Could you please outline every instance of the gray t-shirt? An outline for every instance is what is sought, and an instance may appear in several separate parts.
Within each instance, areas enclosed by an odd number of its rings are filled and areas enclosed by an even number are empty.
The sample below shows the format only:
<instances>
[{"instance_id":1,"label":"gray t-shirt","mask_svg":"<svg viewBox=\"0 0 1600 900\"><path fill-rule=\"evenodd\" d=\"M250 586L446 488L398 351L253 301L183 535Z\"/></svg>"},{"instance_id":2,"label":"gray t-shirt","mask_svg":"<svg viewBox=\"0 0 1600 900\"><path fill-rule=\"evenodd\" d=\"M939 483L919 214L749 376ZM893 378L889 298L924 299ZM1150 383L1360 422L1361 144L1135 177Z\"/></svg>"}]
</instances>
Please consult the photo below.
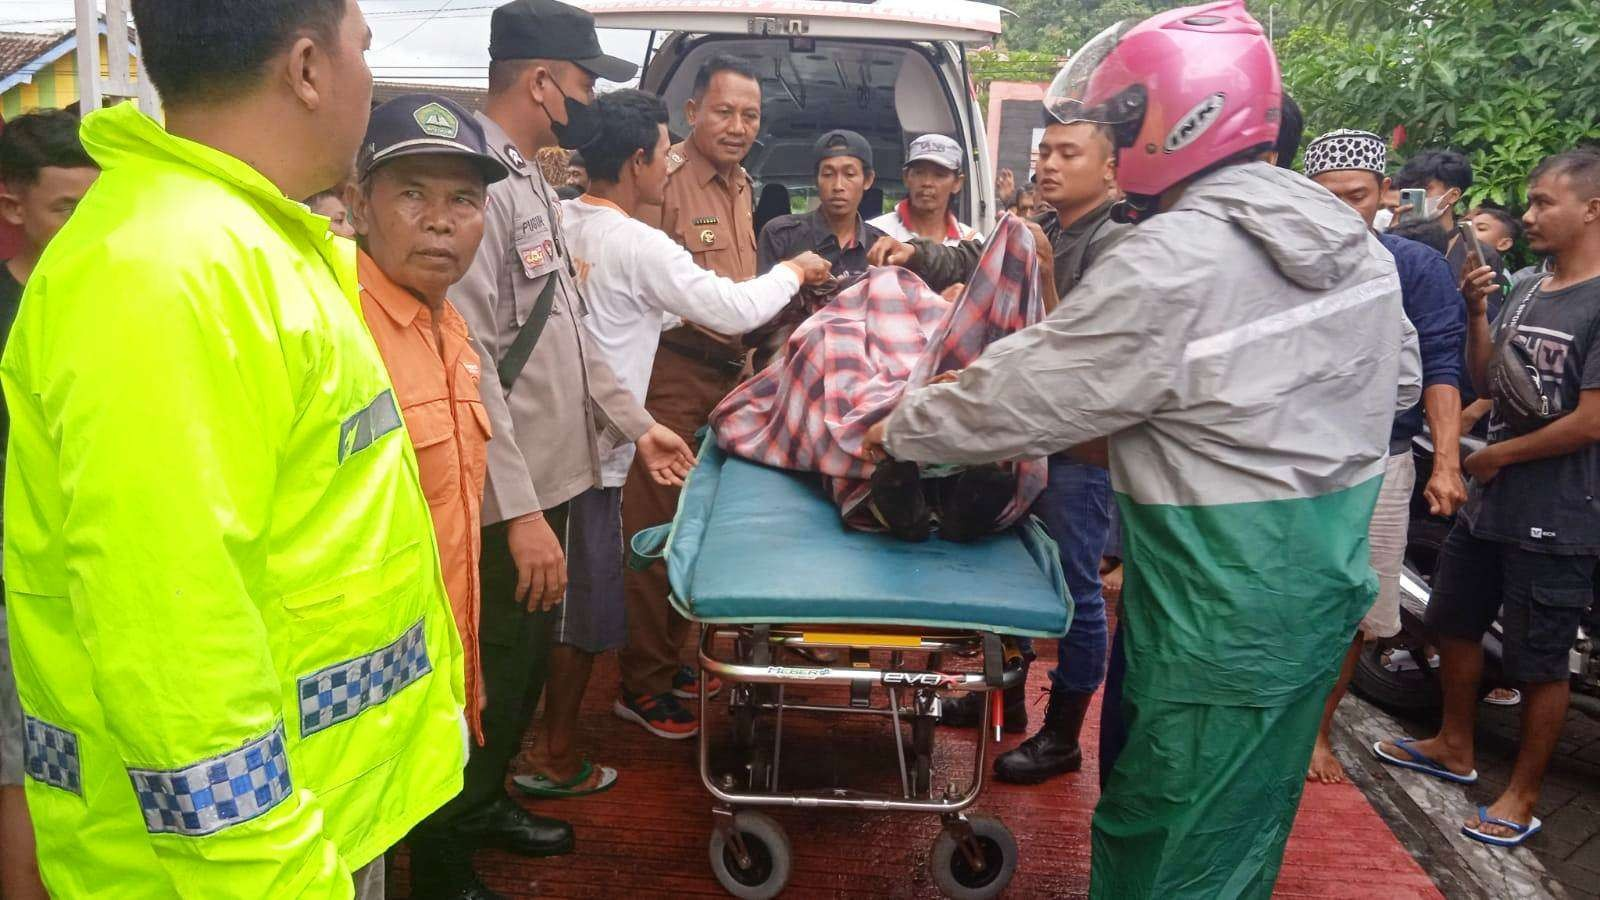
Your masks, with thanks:
<instances>
[{"instance_id":1,"label":"gray t-shirt","mask_svg":"<svg viewBox=\"0 0 1600 900\"><path fill-rule=\"evenodd\" d=\"M1473 487L1464 514L1474 537L1516 544L1531 551L1568 555L1600 555L1600 444L1590 444L1570 454L1507 466L1485 488ZM1545 384L1545 390L1560 410L1575 410L1582 390L1600 389L1600 277L1554 292L1538 288L1519 325L1516 340L1526 345ZM1513 437L1497 409L1490 414L1489 439L1491 444ZM1520 297L1505 302L1491 332L1497 337L1515 311Z\"/></svg>"}]
</instances>

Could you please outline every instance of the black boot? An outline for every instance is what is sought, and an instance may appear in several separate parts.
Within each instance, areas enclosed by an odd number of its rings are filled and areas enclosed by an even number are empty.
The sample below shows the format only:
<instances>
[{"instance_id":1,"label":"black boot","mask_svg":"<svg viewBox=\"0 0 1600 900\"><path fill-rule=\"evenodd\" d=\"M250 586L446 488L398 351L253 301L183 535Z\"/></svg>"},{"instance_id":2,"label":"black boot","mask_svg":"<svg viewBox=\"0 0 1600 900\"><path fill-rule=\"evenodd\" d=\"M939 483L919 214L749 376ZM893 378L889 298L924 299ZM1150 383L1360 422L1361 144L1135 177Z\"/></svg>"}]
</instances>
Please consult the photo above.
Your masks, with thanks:
<instances>
[{"instance_id":1,"label":"black boot","mask_svg":"<svg viewBox=\"0 0 1600 900\"><path fill-rule=\"evenodd\" d=\"M995 763L995 776L1000 781L1019 784L1035 784L1057 775L1079 771L1083 762L1078 738L1092 694L1052 691L1043 725L1039 731L1016 748L998 757Z\"/></svg>"},{"instance_id":2,"label":"black boot","mask_svg":"<svg viewBox=\"0 0 1600 900\"><path fill-rule=\"evenodd\" d=\"M1015 475L996 466L979 466L938 481L938 498L941 539L954 542L969 542L994 534L1001 516L1015 498L1016 480Z\"/></svg>"},{"instance_id":3,"label":"black boot","mask_svg":"<svg viewBox=\"0 0 1600 900\"><path fill-rule=\"evenodd\" d=\"M1005 664L1008 669L1021 667L1022 677L1016 685L1003 691L1003 731L1010 733L1021 733L1027 729L1026 684L1028 668L1034 656L1030 653L1014 657ZM979 726L984 707L984 694L975 692L969 692L952 698L944 699L941 704L940 725L967 728ZM989 723L982 723L986 728Z\"/></svg>"}]
</instances>

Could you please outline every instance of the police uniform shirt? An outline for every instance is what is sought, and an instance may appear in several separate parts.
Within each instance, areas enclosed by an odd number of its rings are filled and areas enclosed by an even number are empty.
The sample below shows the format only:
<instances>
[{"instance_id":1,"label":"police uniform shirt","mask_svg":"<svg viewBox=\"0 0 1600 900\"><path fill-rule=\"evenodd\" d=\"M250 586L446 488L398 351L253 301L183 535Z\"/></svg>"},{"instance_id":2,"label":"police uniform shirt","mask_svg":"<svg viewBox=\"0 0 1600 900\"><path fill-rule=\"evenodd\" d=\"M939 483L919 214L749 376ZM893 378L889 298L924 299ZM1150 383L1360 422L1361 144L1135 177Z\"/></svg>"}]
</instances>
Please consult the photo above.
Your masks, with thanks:
<instances>
[{"instance_id":1,"label":"police uniform shirt","mask_svg":"<svg viewBox=\"0 0 1600 900\"><path fill-rule=\"evenodd\" d=\"M550 509L601 483L600 455L613 444L638 439L653 422L600 356L589 344L584 303L574 283L562 241L560 203L536 166L530 164L499 125L479 112L489 150L510 169L510 177L489 186L483 240L466 275L449 294L481 346L486 376L482 393L495 437L489 444L483 523L489 525L538 509ZM507 393L493 389L498 366L533 312L547 280L558 279L548 319L530 358Z\"/></svg>"}]
</instances>

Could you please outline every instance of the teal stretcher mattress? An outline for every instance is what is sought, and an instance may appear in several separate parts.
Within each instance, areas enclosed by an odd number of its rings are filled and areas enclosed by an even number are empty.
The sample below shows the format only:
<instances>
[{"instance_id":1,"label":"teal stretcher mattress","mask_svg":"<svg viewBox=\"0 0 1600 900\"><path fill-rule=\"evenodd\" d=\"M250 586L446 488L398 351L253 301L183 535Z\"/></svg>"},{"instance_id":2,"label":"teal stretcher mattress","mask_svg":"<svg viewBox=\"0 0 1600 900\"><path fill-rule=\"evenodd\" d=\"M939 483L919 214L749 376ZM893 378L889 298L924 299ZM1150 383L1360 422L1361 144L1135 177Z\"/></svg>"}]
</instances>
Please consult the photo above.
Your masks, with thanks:
<instances>
[{"instance_id":1,"label":"teal stretcher mattress","mask_svg":"<svg viewBox=\"0 0 1600 900\"><path fill-rule=\"evenodd\" d=\"M977 543L957 544L937 540L915 544L847 529L815 476L774 469L723 454L709 439L684 489L674 523L638 533L633 541L635 563L665 554L675 607L690 620L711 623L838 623L974 629L1021 636L1058 637L1065 633L1072 611L1056 546L1034 520Z\"/></svg>"}]
</instances>

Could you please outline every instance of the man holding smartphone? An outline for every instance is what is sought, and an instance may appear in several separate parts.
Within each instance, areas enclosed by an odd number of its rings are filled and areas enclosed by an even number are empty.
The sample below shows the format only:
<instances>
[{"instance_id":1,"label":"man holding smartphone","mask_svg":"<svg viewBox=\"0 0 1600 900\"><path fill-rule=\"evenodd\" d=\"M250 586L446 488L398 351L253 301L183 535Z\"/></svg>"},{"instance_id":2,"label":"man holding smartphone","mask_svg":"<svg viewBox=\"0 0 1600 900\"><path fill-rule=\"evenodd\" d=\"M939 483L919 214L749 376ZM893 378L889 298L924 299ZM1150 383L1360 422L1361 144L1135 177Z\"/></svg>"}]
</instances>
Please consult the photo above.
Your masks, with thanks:
<instances>
[{"instance_id":1,"label":"man holding smartphone","mask_svg":"<svg viewBox=\"0 0 1600 900\"><path fill-rule=\"evenodd\" d=\"M1523 685L1524 705L1518 757L1506 790L1463 822L1462 831L1475 840L1501 846L1518 846L1542 827L1533 812L1567 712L1570 693L1568 656L1584 612L1594 602L1593 575L1600 552L1600 507L1592 487L1600 477L1600 151L1576 150L1544 159L1529 178L1529 208L1523 219L1531 249L1554 259L1552 270L1508 299L1499 320L1491 324L1485 312L1494 270L1484 266L1469 274L1469 375L1486 391L1493 358L1510 352L1518 368L1532 367L1548 411L1519 418L1505 396L1497 394L1490 421L1489 446L1466 459L1465 467L1474 480L1471 496L1442 548L1426 624L1439 636L1444 712L1440 733L1425 741L1381 741L1372 749L1384 761L1456 783L1474 783L1474 719L1482 662L1481 636L1498 616L1503 626L1505 675Z\"/></svg>"},{"instance_id":2,"label":"man holding smartphone","mask_svg":"<svg viewBox=\"0 0 1600 900\"><path fill-rule=\"evenodd\" d=\"M1423 385L1422 402L1400 413L1393 424L1383 483L1369 529L1372 565L1379 577L1379 594L1348 650L1335 689L1327 700L1307 778L1329 784L1344 781L1344 770L1332 752L1328 734L1332 716L1347 687L1365 640L1385 639L1399 633L1399 581L1405 551L1415 470L1411 449L1412 439L1423 430L1424 416L1436 448L1433 472L1424 494L1434 515L1452 516L1467 497L1459 463L1460 377L1465 333L1464 304L1444 256L1428 246L1391 234L1378 234L1378 239L1394 258L1405 314L1417 331L1421 354ZM1368 131L1337 130L1318 137L1305 147L1304 173L1357 211L1371 228L1388 181L1384 175L1386 148L1382 139Z\"/></svg>"}]
</instances>

